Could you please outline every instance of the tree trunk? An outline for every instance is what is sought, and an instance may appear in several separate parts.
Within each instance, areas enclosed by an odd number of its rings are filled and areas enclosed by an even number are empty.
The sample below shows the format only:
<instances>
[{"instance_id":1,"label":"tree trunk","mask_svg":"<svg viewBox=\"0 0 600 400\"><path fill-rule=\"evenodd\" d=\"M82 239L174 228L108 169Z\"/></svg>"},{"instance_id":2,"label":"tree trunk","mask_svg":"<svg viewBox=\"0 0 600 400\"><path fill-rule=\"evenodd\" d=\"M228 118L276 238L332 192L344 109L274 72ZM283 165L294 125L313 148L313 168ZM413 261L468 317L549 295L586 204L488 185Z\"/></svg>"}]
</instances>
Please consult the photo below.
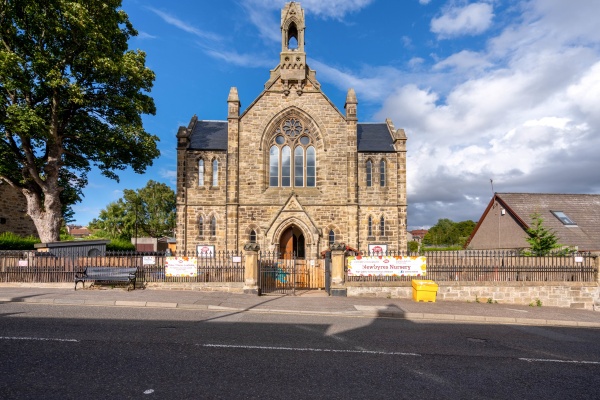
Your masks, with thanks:
<instances>
[{"instance_id":1,"label":"tree trunk","mask_svg":"<svg viewBox=\"0 0 600 400\"><path fill-rule=\"evenodd\" d=\"M58 192L54 193L45 193L44 198L38 193L26 189L22 189L27 201L27 213L32 219L36 227L40 240L44 243L55 242L60 240L60 229L62 221L62 209Z\"/></svg>"}]
</instances>

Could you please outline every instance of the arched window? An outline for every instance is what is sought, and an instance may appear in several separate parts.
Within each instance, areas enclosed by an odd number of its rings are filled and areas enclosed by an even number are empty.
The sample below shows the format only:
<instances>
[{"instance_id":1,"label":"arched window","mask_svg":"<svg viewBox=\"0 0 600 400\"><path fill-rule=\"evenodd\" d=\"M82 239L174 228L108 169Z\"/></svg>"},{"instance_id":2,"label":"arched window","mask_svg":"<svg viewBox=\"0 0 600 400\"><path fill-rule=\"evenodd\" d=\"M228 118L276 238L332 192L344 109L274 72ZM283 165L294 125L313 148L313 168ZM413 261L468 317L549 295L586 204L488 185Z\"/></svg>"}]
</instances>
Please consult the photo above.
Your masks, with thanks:
<instances>
[{"instance_id":1,"label":"arched window","mask_svg":"<svg viewBox=\"0 0 600 400\"><path fill-rule=\"evenodd\" d=\"M368 236L373 236L372 225L372 218L370 215L368 218Z\"/></svg>"},{"instance_id":2,"label":"arched window","mask_svg":"<svg viewBox=\"0 0 600 400\"><path fill-rule=\"evenodd\" d=\"M331 231L330 229L328 237L328 242L330 247L334 244L335 240L335 233L332 229Z\"/></svg>"},{"instance_id":3,"label":"arched window","mask_svg":"<svg viewBox=\"0 0 600 400\"><path fill-rule=\"evenodd\" d=\"M283 121L275 130L275 136L269 150L269 186L274 187L316 187L316 148L312 145L313 140L309 134L309 130L303 127L301 120L290 118Z\"/></svg>"},{"instance_id":4,"label":"arched window","mask_svg":"<svg viewBox=\"0 0 600 400\"><path fill-rule=\"evenodd\" d=\"M250 243L256 243L257 236L255 230L251 230L249 239Z\"/></svg>"},{"instance_id":5,"label":"arched window","mask_svg":"<svg viewBox=\"0 0 600 400\"><path fill-rule=\"evenodd\" d=\"M380 224L379 228L380 232L380 236L385 236L385 220L383 216L381 216L380 220Z\"/></svg>"},{"instance_id":6,"label":"arched window","mask_svg":"<svg viewBox=\"0 0 600 400\"><path fill-rule=\"evenodd\" d=\"M200 186L204 186L204 161L205 160L201 159L199 160L198 161L198 185Z\"/></svg>"},{"instance_id":7,"label":"arched window","mask_svg":"<svg viewBox=\"0 0 600 400\"><path fill-rule=\"evenodd\" d=\"M213 168L212 175L212 185L213 187L217 187L218 185L218 160L214 159L212 164Z\"/></svg>"},{"instance_id":8,"label":"arched window","mask_svg":"<svg viewBox=\"0 0 600 400\"><path fill-rule=\"evenodd\" d=\"M281 163L282 165L281 172L281 186L286 187L292 186L291 185L291 151L289 146L284 146L281 153L282 155L282 159Z\"/></svg>"},{"instance_id":9,"label":"arched window","mask_svg":"<svg viewBox=\"0 0 600 400\"><path fill-rule=\"evenodd\" d=\"M279 186L279 148L274 145L270 148L270 152L269 185L272 186Z\"/></svg>"},{"instance_id":10,"label":"arched window","mask_svg":"<svg viewBox=\"0 0 600 400\"><path fill-rule=\"evenodd\" d=\"M211 227L210 225L211 236L216 236L216 217L213 216L211 220Z\"/></svg>"},{"instance_id":11,"label":"arched window","mask_svg":"<svg viewBox=\"0 0 600 400\"><path fill-rule=\"evenodd\" d=\"M199 236L203 236L204 227L204 223L203 218L201 215L198 220L198 224Z\"/></svg>"},{"instance_id":12,"label":"arched window","mask_svg":"<svg viewBox=\"0 0 600 400\"><path fill-rule=\"evenodd\" d=\"M385 187L386 179L386 163L384 159L383 158L380 162L380 185L381 187Z\"/></svg>"},{"instance_id":13,"label":"arched window","mask_svg":"<svg viewBox=\"0 0 600 400\"><path fill-rule=\"evenodd\" d=\"M314 146L309 146L306 151L306 157L307 161L306 162L307 166L306 173L306 187L316 187L316 152Z\"/></svg>"},{"instance_id":14,"label":"arched window","mask_svg":"<svg viewBox=\"0 0 600 400\"><path fill-rule=\"evenodd\" d=\"M294 153L294 186L299 187L304 186L304 149L300 146L296 146Z\"/></svg>"},{"instance_id":15,"label":"arched window","mask_svg":"<svg viewBox=\"0 0 600 400\"><path fill-rule=\"evenodd\" d=\"M366 183L367 187L371 187L372 185L372 162L371 160L367 160L366 165Z\"/></svg>"}]
</instances>

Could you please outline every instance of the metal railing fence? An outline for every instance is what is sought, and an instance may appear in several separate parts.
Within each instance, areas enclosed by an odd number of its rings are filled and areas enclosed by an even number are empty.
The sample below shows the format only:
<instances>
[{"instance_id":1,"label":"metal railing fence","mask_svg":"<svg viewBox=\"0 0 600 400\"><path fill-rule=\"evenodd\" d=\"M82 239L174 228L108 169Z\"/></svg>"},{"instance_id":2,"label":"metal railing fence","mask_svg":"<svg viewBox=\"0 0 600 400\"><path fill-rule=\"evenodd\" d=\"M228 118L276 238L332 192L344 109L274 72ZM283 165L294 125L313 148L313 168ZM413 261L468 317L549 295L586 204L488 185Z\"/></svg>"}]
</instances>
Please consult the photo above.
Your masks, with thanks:
<instances>
[{"instance_id":1,"label":"metal railing fence","mask_svg":"<svg viewBox=\"0 0 600 400\"><path fill-rule=\"evenodd\" d=\"M593 282L597 280L596 255L589 253L577 253L566 255L526 256L518 252L510 251L434 251L421 254L400 252L376 253L361 252L348 254L352 256L384 256L399 257L422 256L426 257L426 275L419 278L437 281L461 281L466 282L499 281L564 282ZM346 275L346 282L355 282L411 281L415 276L350 276Z\"/></svg>"},{"instance_id":2,"label":"metal railing fence","mask_svg":"<svg viewBox=\"0 0 600 400\"><path fill-rule=\"evenodd\" d=\"M197 263L197 276L177 277L166 276L165 267L166 255L162 252L143 253L139 252L107 252L103 255L85 256L56 256L50 253L30 251L0 251L0 282L34 282L38 283L59 282L74 282L75 272L83 271L87 267L134 267L138 268L137 277L138 282L244 282L244 259L242 253L228 252L216 252L207 256L197 257L195 253L177 255L182 258L196 257Z\"/></svg>"}]
</instances>

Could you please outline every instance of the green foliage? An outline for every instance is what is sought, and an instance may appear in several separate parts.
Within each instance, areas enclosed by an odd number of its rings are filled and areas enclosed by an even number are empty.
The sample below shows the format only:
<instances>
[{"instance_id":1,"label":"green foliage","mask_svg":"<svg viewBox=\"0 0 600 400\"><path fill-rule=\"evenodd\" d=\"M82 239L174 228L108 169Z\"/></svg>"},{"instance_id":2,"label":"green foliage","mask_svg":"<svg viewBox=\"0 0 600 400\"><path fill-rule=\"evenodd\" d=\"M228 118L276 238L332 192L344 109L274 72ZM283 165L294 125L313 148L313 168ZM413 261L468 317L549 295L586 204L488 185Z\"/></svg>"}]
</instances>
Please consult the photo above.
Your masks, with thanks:
<instances>
[{"instance_id":1,"label":"green foliage","mask_svg":"<svg viewBox=\"0 0 600 400\"><path fill-rule=\"evenodd\" d=\"M0 179L9 182L27 194L33 218L43 242L58 240L61 218L71 219L70 205L80 201L83 187L87 184L87 174L94 165L107 177L118 180L117 172L129 167L141 174L159 154L156 143L158 138L143 129L142 114L155 114L155 105L149 94L156 75L145 66L145 52L128 50L128 40L137 34L126 15L120 8L122 0L5 0L0 3L0 135Z\"/></svg>"},{"instance_id":2,"label":"green foliage","mask_svg":"<svg viewBox=\"0 0 600 400\"><path fill-rule=\"evenodd\" d=\"M451 246L447 247L421 247L421 252L427 252L446 251L456 251L463 250L463 246Z\"/></svg>"},{"instance_id":3,"label":"green foliage","mask_svg":"<svg viewBox=\"0 0 600 400\"><path fill-rule=\"evenodd\" d=\"M419 248L419 243L416 241L409 241L407 245L408 252L414 253L418 252Z\"/></svg>"},{"instance_id":4,"label":"green foliage","mask_svg":"<svg viewBox=\"0 0 600 400\"><path fill-rule=\"evenodd\" d=\"M436 225L430 228L423 239L423 244L426 246L440 246L444 247L451 246L458 246L462 248L471 234L476 225L472 220L468 220L459 222L454 222L449 219L439 219Z\"/></svg>"},{"instance_id":5,"label":"green foliage","mask_svg":"<svg viewBox=\"0 0 600 400\"><path fill-rule=\"evenodd\" d=\"M26 237L22 237L11 232L0 233L0 250L34 250L34 246L36 243L40 243L40 239L36 237L30 236Z\"/></svg>"},{"instance_id":6,"label":"green foliage","mask_svg":"<svg viewBox=\"0 0 600 400\"><path fill-rule=\"evenodd\" d=\"M101 210L99 217L89 224L91 228L98 230L94 236L103 236L111 239L118 238L128 240L136 235L136 229L138 237L142 236L159 237L173 235L176 222L176 203L174 191L168 185L150 180L144 188L136 190L124 189L124 196L117 201L109 204L105 209Z\"/></svg>"},{"instance_id":7,"label":"green foliage","mask_svg":"<svg viewBox=\"0 0 600 400\"><path fill-rule=\"evenodd\" d=\"M548 229L543 226L543 219L538 213L531 215L532 221L531 227L526 230L527 235L526 240L529 243L531 250L524 253L528 255L539 256L544 256L561 247L558 243L558 239L553 231Z\"/></svg>"},{"instance_id":8,"label":"green foliage","mask_svg":"<svg viewBox=\"0 0 600 400\"><path fill-rule=\"evenodd\" d=\"M107 245L106 247L107 251L135 251L135 246L129 241L122 239L112 239Z\"/></svg>"}]
</instances>

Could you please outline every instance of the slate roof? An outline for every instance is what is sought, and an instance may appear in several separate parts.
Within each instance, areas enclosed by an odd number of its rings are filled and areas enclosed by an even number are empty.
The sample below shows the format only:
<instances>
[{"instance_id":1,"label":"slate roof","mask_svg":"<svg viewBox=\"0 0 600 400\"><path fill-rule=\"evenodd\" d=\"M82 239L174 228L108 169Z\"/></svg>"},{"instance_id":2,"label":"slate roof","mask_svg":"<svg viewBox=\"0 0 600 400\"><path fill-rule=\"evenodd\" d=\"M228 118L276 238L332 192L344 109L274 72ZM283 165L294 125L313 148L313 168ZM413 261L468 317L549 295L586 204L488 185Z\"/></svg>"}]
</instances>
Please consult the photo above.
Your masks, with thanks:
<instances>
[{"instance_id":1,"label":"slate roof","mask_svg":"<svg viewBox=\"0 0 600 400\"><path fill-rule=\"evenodd\" d=\"M600 195L592 194L546 194L524 193L497 193L496 197L510 212L521 220L527 226L531 226L531 215L537 213L541 215L544 220L544 226L554 231L559 239L559 243L563 245L578 246L579 251L600 251ZM550 212L552 211L563 211L577 226L566 226Z\"/></svg>"},{"instance_id":2,"label":"slate roof","mask_svg":"<svg viewBox=\"0 0 600 400\"><path fill-rule=\"evenodd\" d=\"M195 150L227 150L228 145L227 141L228 135L228 121L204 121L198 120L194 127L190 137L190 149Z\"/></svg>"},{"instance_id":3,"label":"slate roof","mask_svg":"<svg viewBox=\"0 0 600 400\"><path fill-rule=\"evenodd\" d=\"M386 123L359 123L357 127L357 146L359 152L394 152L393 140L388 127Z\"/></svg>"},{"instance_id":4,"label":"slate roof","mask_svg":"<svg viewBox=\"0 0 600 400\"><path fill-rule=\"evenodd\" d=\"M228 121L204 121L198 120L194 127L190 137L190 150L227 150ZM357 127L357 146L359 152L394 152L393 141L386 123L359 123Z\"/></svg>"}]
</instances>

